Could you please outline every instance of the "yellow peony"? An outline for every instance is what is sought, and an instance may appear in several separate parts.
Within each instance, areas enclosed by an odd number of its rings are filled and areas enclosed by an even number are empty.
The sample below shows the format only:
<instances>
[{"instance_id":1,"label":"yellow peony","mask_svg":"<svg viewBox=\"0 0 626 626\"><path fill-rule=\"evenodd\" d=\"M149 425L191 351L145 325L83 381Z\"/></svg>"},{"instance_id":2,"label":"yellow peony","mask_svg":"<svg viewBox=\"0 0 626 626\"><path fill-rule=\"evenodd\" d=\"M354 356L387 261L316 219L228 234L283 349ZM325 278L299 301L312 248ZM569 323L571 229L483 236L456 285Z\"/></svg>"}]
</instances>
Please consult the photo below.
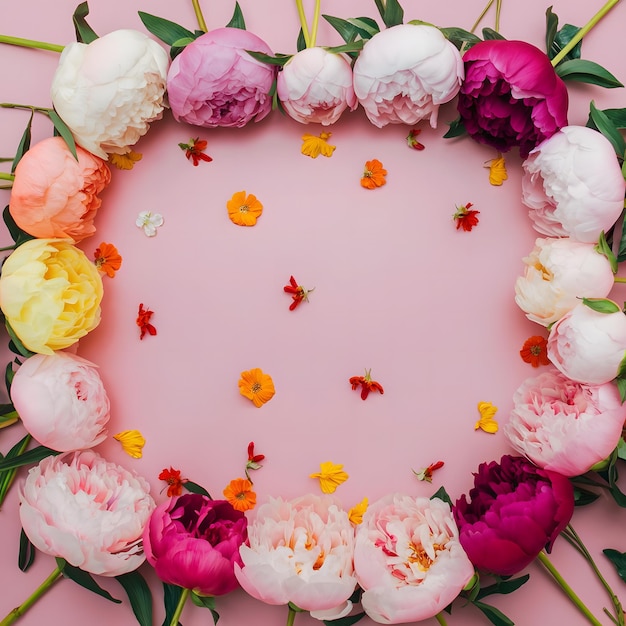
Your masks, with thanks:
<instances>
[{"instance_id":1,"label":"yellow peony","mask_svg":"<svg viewBox=\"0 0 626 626\"><path fill-rule=\"evenodd\" d=\"M100 304L103 293L102 281L96 266L77 248L65 239L33 239L19 246L5 261L0 277L0 307L11 327L24 346L33 352L50 355L56 350L67 348L98 325L100 320Z\"/></svg>"}]
</instances>

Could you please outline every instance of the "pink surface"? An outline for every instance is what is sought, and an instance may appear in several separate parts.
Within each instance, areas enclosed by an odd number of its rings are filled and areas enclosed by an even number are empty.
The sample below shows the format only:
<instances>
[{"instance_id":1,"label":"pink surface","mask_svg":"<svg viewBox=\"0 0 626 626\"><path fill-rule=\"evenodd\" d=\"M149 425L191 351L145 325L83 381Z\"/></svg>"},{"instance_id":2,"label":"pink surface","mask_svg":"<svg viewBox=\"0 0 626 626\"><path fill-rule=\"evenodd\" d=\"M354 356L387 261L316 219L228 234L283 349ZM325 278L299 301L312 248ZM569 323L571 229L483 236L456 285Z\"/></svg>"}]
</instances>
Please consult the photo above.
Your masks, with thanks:
<instances>
[{"instance_id":1,"label":"pink surface","mask_svg":"<svg viewBox=\"0 0 626 626\"><path fill-rule=\"evenodd\" d=\"M331 129L335 155L314 160L300 154L302 133L319 134L320 127L302 126L275 111L261 123L241 129L205 130L175 123L169 112L136 147L144 156L132 172L115 171L96 221L97 234L80 245L90 257L101 240L116 244L125 262L115 279L106 279L102 323L80 343L79 353L99 365L112 405L111 433L138 428L147 439L142 460L130 459L111 438L97 448L104 456L146 476L158 503L165 499L158 473L171 465L218 497L230 479L242 475L249 440L267 459L253 476L260 501L273 494L289 498L320 489L310 476L324 460L343 464L351 478L336 491L345 507L395 491L428 496L443 484L453 499L468 491L477 465L511 452L501 431L496 436L474 430L479 400L495 403L502 424L511 408L513 391L535 371L518 356L524 339L543 330L527 321L513 300L513 285L536 236L520 201L520 157L507 154L509 178L502 187L491 187L484 165L496 152L469 140L441 139L456 112L452 104L441 108L439 129L421 125L422 152L407 149L407 126L372 127L361 110L346 115ZM126 600L121 608L63 580L21 620L22 624L136 624ZM0 101L50 106L48 89L57 61L55 53L0 46ZM0 8L0 29L6 34L59 43L73 41L73 0L23 0ZM582 620L539 567L532 565L530 582L513 595L489 598L520 626L550 623L580 624ZM17 570L17 490L13 488L0 514L1 615L25 598L54 567L52 558L41 555L26 575ZM619 594L625 589L600 551L608 547L626 551L623 529L626 513L605 498L575 513L573 524ZM136 11L146 11L195 28L191 2L91 0L89 22L100 35L118 28L143 28ZM288 0L240 0L248 27L278 52L294 53L298 27L295 6ZM615 54L626 9L622 4L584 40L583 55L626 80L626 64ZM503 2L501 33L543 47L547 2ZM237 592L216 601L223 626L283 624L287 608L267 606ZM404 0L406 18L469 29L484 3ZM554 562L598 616L609 600L584 563L562 539L554 548ZM570 124L585 124L591 98L599 108L626 106L623 91L570 84ZM272 375L277 389L274 399L259 410L237 392L238 373L257 366ZM266 209L254 228L240 228L229 222L225 205L234 192L244 189L258 197ZM2 110L2 156L12 155L28 118L25 111ZM601 4L554 0L553 9L563 23L583 24ZM176 144L197 136L206 139L213 161L193 168ZM372 192L358 184L366 160L379 158L388 171L387 185ZM363 402L347 381L368 367L386 391ZM323 12L344 17L375 14L374 2L343 0L323 5ZM471 234L456 230L452 217L456 206L471 201L480 212L480 224ZM309 303L289 312L290 297L281 290L292 274L312 292ZM133 223L142 209L161 213L166 221L156 237L148 238ZM140 341L135 319L139 302L153 310L158 335ZM225 25L233 11L232 2L204 2L209 28ZM450 625L487 623L475 609L456 605ZM188 603L181 620L187 626L209 623L210 614ZM411 471L443 459L432 485L418 482ZM162 591L147 565L142 570L155 585L155 623L162 622ZM2 452L24 434L17 426L1 433ZM339 44L337 36L322 22L317 43ZM36 118L34 140L52 134L46 119ZM297 626L320 624L305 614L299 614ZM611 296L621 303L626 291L618 287ZM114 580L102 584L123 598ZM492 13L483 24L494 27Z\"/></svg>"}]
</instances>

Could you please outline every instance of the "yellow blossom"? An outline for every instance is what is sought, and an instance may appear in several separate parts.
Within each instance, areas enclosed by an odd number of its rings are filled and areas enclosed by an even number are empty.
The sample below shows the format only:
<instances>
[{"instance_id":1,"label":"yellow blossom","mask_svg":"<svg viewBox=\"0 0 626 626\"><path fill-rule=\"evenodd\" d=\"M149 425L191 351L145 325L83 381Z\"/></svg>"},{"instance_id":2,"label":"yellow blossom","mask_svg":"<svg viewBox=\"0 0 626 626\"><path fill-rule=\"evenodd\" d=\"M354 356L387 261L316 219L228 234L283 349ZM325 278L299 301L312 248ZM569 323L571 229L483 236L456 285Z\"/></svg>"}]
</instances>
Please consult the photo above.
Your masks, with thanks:
<instances>
[{"instance_id":1,"label":"yellow blossom","mask_svg":"<svg viewBox=\"0 0 626 626\"><path fill-rule=\"evenodd\" d=\"M114 435L114 439L120 442L125 452L134 458L142 458L142 449L144 446L146 441L140 431L136 430L126 430Z\"/></svg>"},{"instance_id":2,"label":"yellow blossom","mask_svg":"<svg viewBox=\"0 0 626 626\"><path fill-rule=\"evenodd\" d=\"M368 499L366 496L362 501L350 509L348 515L350 522L356 525L361 524L363 516L368 506Z\"/></svg>"},{"instance_id":3,"label":"yellow blossom","mask_svg":"<svg viewBox=\"0 0 626 626\"><path fill-rule=\"evenodd\" d=\"M111 164L118 169L125 170L129 170L133 169L135 162L142 160L142 154L130 150L124 154L110 154L108 159Z\"/></svg>"},{"instance_id":4,"label":"yellow blossom","mask_svg":"<svg viewBox=\"0 0 626 626\"><path fill-rule=\"evenodd\" d=\"M479 428L488 433L493 434L497 432L499 427L497 422L494 417L498 409L491 402L479 402L477 407L481 417L475 424L475 430Z\"/></svg>"},{"instance_id":5,"label":"yellow blossom","mask_svg":"<svg viewBox=\"0 0 626 626\"><path fill-rule=\"evenodd\" d=\"M327 132L323 132L318 136L308 134L304 134L302 137L303 142L301 152L304 155L312 158L316 158L321 154L326 157L331 157L336 147L326 142L331 137L331 133Z\"/></svg>"},{"instance_id":6,"label":"yellow blossom","mask_svg":"<svg viewBox=\"0 0 626 626\"><path fill-rule=\"evenodd\" d=\"M312 478L319 478L321 488L322 492L327 494L334 493L337 487L349 478L348 474L343 469L343 464L334 464L329 461L320 464L320 472L309 475Z\"/></svg>"},{"instance_id":7,"label":"yellow blossom","mask_svg":"<svg viewBox=\"0 0 626 626\"><path fill-rule=\"evenodd\" d=\"M505 160L501 153L498 153L498 157L487 162L489 164L484 166L489 168L489 181L492 186L501 186L504 180L508 180L508 176L506 168Z\"/></svg>"}]
</instances>

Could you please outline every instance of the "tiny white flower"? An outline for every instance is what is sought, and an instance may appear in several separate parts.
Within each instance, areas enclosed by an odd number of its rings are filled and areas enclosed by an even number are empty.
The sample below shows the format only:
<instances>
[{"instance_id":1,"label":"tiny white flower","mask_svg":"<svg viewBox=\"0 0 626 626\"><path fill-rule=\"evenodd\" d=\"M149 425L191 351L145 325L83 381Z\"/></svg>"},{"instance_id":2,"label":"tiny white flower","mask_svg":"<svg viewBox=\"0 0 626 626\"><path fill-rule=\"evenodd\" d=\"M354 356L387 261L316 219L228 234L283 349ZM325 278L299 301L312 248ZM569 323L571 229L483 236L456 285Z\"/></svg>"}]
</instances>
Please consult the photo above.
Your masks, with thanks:
<instances>
[{"instance_id":1,"label":"tiny white flower","mask_svg":"<svg viewBox=\"0 0 626 626\"><path fill-rule=\"evenodd\" d=\"M154 213L150 211L141 211L136 220L137 227L142 228L147 237L154 237L157 233L157 228L163 225L164 221L163 216L158 213Z\"/></svg>"}]
</instances>

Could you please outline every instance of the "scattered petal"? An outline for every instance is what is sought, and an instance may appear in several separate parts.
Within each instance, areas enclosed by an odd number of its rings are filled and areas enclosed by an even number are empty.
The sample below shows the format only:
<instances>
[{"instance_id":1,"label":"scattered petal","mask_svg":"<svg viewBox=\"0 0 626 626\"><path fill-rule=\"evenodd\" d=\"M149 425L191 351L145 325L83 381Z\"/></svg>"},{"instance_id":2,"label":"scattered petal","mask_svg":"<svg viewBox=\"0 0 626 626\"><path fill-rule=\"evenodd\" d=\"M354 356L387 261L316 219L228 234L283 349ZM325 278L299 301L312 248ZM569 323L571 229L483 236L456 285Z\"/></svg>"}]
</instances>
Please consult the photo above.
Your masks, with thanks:
<instances>
[{"instance_id":1,"label":"scattered petal","mask_svg":"<svg viewBox=\"0 0 626 626\"><path fill-rule=\"evenodd\" d=\"M271 377L258 368L255 368L247 371L241 372L241 377L238 384L241 395L251 400L258 409L275 395L275 388Z\"/></svg>"},{"instance_id":2,"label":"scattered petal","mask_svg":"<svg viewBox=\"0 0 626 626\"><path fill-rule=\"evenodd\" d=\"M146 441L140 431L136 430L126 430L114 435L113 438L120 442L125 452L133 458L142 458L142 450L146 442Z\"/></svg>"},{"instance_id":3,"label":"scattered petal","mask_svg":"<svg viewBox=\"0 0 626 626\"><path fill-rule=\"evenodd\" d=\"M417 471L412 470L418 479L418 480L427 482L432 483L432 476L434 472L444 466L444 461L439 461Z\"/></svg>"},{"instance_id":4,"label":"scattered petal","mask_svg":"<svg viewBox=\"0 0 626 626\"><path fill-rule=\"evenodd\" d=\"M366 496L361 502L357 504L349 510L348 515L350 522L356 525L361 524L363 516L367 509L368 505L368 499Z\"/></svg>"},{"instance_id":5,"label":"scattered petal","mask_svg":"<svg viewBox=\"0 0 626 626\"><path fill-rule=\"evenodd\" d=\"M457 230L461 229L467 232L470 232L474 226L478 224L479 220L477 215L481 212L470 208L474 205L472 203L468 203L459 207L457 205L457 210L453 217L453 219L457 222L456 226Z\"/></svg>"},{"instance_id":6,"label":"scattered petal","mask_svg":"<svg viewBox=\"0 0 626 626\"><path fill-rule=\"evenodd\" d=\"M498 153L498 157L487 162L485 167L489 167L489 181L492 186L501 186L504 180L508 180L508 177L505 160L501 153Z\"/></svg>"},{"instance_id":7,"label":"scattered petal","mask_svg":"<svg viewBox=\"0 0 626 626\"><path fill-rule=\"evenodd\" d=\"M417 136L421 133L421 129L412 129L406 138L408 146L413 149L421 151L426 147L417 140Z\"/></svg>"},{"instance_id":8,"label":"scattered petal","mask_svg":"<svg viewBox=\"0 0 626 626\"><path fill-rule=\"evenodd\" d=\"M147 333L153 336L157 334L157 329L149 322L154 312L148 309L144 309L142 303L140 303L138 311L138 315L136 321L137 326L139 326L140 330L140 340L143 339L146 334Z\"/></svg>"},{"instance_id":9,"label":"scattered petal","mask_svg":"<svg viewBox=\"0 0 626 626\"><path fill-rule=\"evenodd\" d=\"M354 376L349 379L349 383L351 384L352 390L356 390L360 385L361 389L361 399L365 401L371 391L378 391L381 395L384 394L383 387L376 381L372 380L371 375L371 369L369 370L365 370L365 376Z\"/></svg>"},{"instance_id":10,"label":"scattered petal","mask_svg":"<svg viewBox=\"0 0 626 626\"><path fill-rule=\"evenodd\" d=\"M255 226L258 217L260 217L263 211L263 204L252 194L246 195L245 191L235 192L230 200L226 204L230 220L235 224L241 226Z\"/></svg>"},{"instance_id":11,"label":"scattered petal","mask_svg":"<svg viewBox=\"0 0 626 626\"><path fill-rule=\"evenodd\" d=\"M383 164L377 158L366 162L361 181L361 186L367 189L375 189L376 187L380 187L386 184L386 180L387 170L383 168Z\"/></svg>"},{"instance_id":12,"label":"scattered petal","mask_svg":"<svg viewBox=\"0 0 626 626\"><path fill-rule=\"evenodd\" d=\"M323 493L329 494L334 493L337 487L349 478L348 474L343 469L343 464L334 464L331 462L324 462L320 464L320 472L309 475L312 478L318 478L320 482L320 486Z\"/></svg>"},{"instance_id":13,"label":"scattered petal","mask_svg":"<svg viewBox=\"0 0 626 626\"><path fill-rule=\"evenodd\" d=\"M547 352L547 339L541 336L532 336L526 340L520 352L520 355L523 361L532 365L532 367L536 368L542 365L549 365L550 363Z\"/></svg>"},{"instance_id":14,"label":"scattered petal","mask_svg":"<svg viewBox=\"0 0 626 626\"><path fill-rule=\"evenodd\" d=\"M151 237L155 236L157 233L157 228L163 225L164 220L161 214L148 211L141 211L136 220L136 226L143 229L146 236Z\"/></svg>"},{"instance_id":15,"label":"scattered petal","mask_svg":"<svg viewBox=\"0 0 626 626\"><path fill-rule=\"evenodd\" d=\"M170 466L170 469L164 468L159 475L158 479L167 482L167 496L170 497L182 495L183 485L188 480L181 477L181 471L175 469Z\"/></svg>"},{"instance_id":16,"label":"scattered petal","mask_svg":"<svg viewBox=\"0 0 626 626\"><path fill-rule=\"evenodd\" d=\"M312 158L317 158L320 154L325 157L331 157L337 146L331 145L326 141L331 137L331 132L323 132L318 136L308 134L304 134L302 137L303 145L302 143L301 153Z\"/></svg>"},{"instance_id":17,"label":"scattered petal","mask_svg":"<svg viewBox=\"0 0 626 626\"><path fill-rule=\"evenodd\" d=\"M290 278L290 283L284 287L284 292L291 294L292 302L289 307L289 311L293 311L302 301L308 302L308 294L312 292L315 288L307 289L297 283L293 275Z\"/></svg>"},{"instance_id":18,"label":"scattered petal","mask_svg":"<svg viewBox=\"0 0 626 626\"><path fill-rule=\"evenodd\" d=\"M243 512L253 509L256 504L256 493L252 489L252 484L249 480L241 478L237 478L230 481L229 485L224 489L223 494L226 499L236 510Z\"/></svg>"},{"instance_id":19,"label":"scattered petal","mask_svg":"<svg viewBox=\"0 0 626 626\"><path fill-rule=\"evenodd\" d=\"M116 247L112 244L102 242L96 249L94 252L94 262L99 271L107 275L108 277L113 278L115 274L120 268L122 263L122 259Z\"/></svg>"},{"instance_id":20,"label":"scattered petal","mask_svg":"<svg viewBox=\"0 0 626 626\"><path fill-rule=\"evenodd\" d=\"M498 431L498 423L494 418L495 415L498 409L491 402L478 402L478 410L481 416L475 425L475 430L480 429L487 433L494 434Z\"/></svg>"},{"instance_id":21,"label":"scattered petal","mask_svg":"<svg viewBox=\"0 0 626 626\"><path fill-rule=\"evenodd\" d=\"M198 136L195 138L191 138L187 144L183 143L179 143L178 146L185 151L185 155L187 159L192 161L194 166L198 166L201 161L210 162L214 159L203 152L207 146L207 140L200 140Z\"/></svg>"},{"instance_id":22,"label":"scattered petal","mask_svg":"<svg viewBox=\"0 0 626 626\"><path fill-rule=\"evenodd\" d=\"M122 170L132 170L135 164L142 159L142 154L130 150L124 154L115 154L113 153L108 155L108 160L115 168Z\"/></svg>"}]
</instances>

